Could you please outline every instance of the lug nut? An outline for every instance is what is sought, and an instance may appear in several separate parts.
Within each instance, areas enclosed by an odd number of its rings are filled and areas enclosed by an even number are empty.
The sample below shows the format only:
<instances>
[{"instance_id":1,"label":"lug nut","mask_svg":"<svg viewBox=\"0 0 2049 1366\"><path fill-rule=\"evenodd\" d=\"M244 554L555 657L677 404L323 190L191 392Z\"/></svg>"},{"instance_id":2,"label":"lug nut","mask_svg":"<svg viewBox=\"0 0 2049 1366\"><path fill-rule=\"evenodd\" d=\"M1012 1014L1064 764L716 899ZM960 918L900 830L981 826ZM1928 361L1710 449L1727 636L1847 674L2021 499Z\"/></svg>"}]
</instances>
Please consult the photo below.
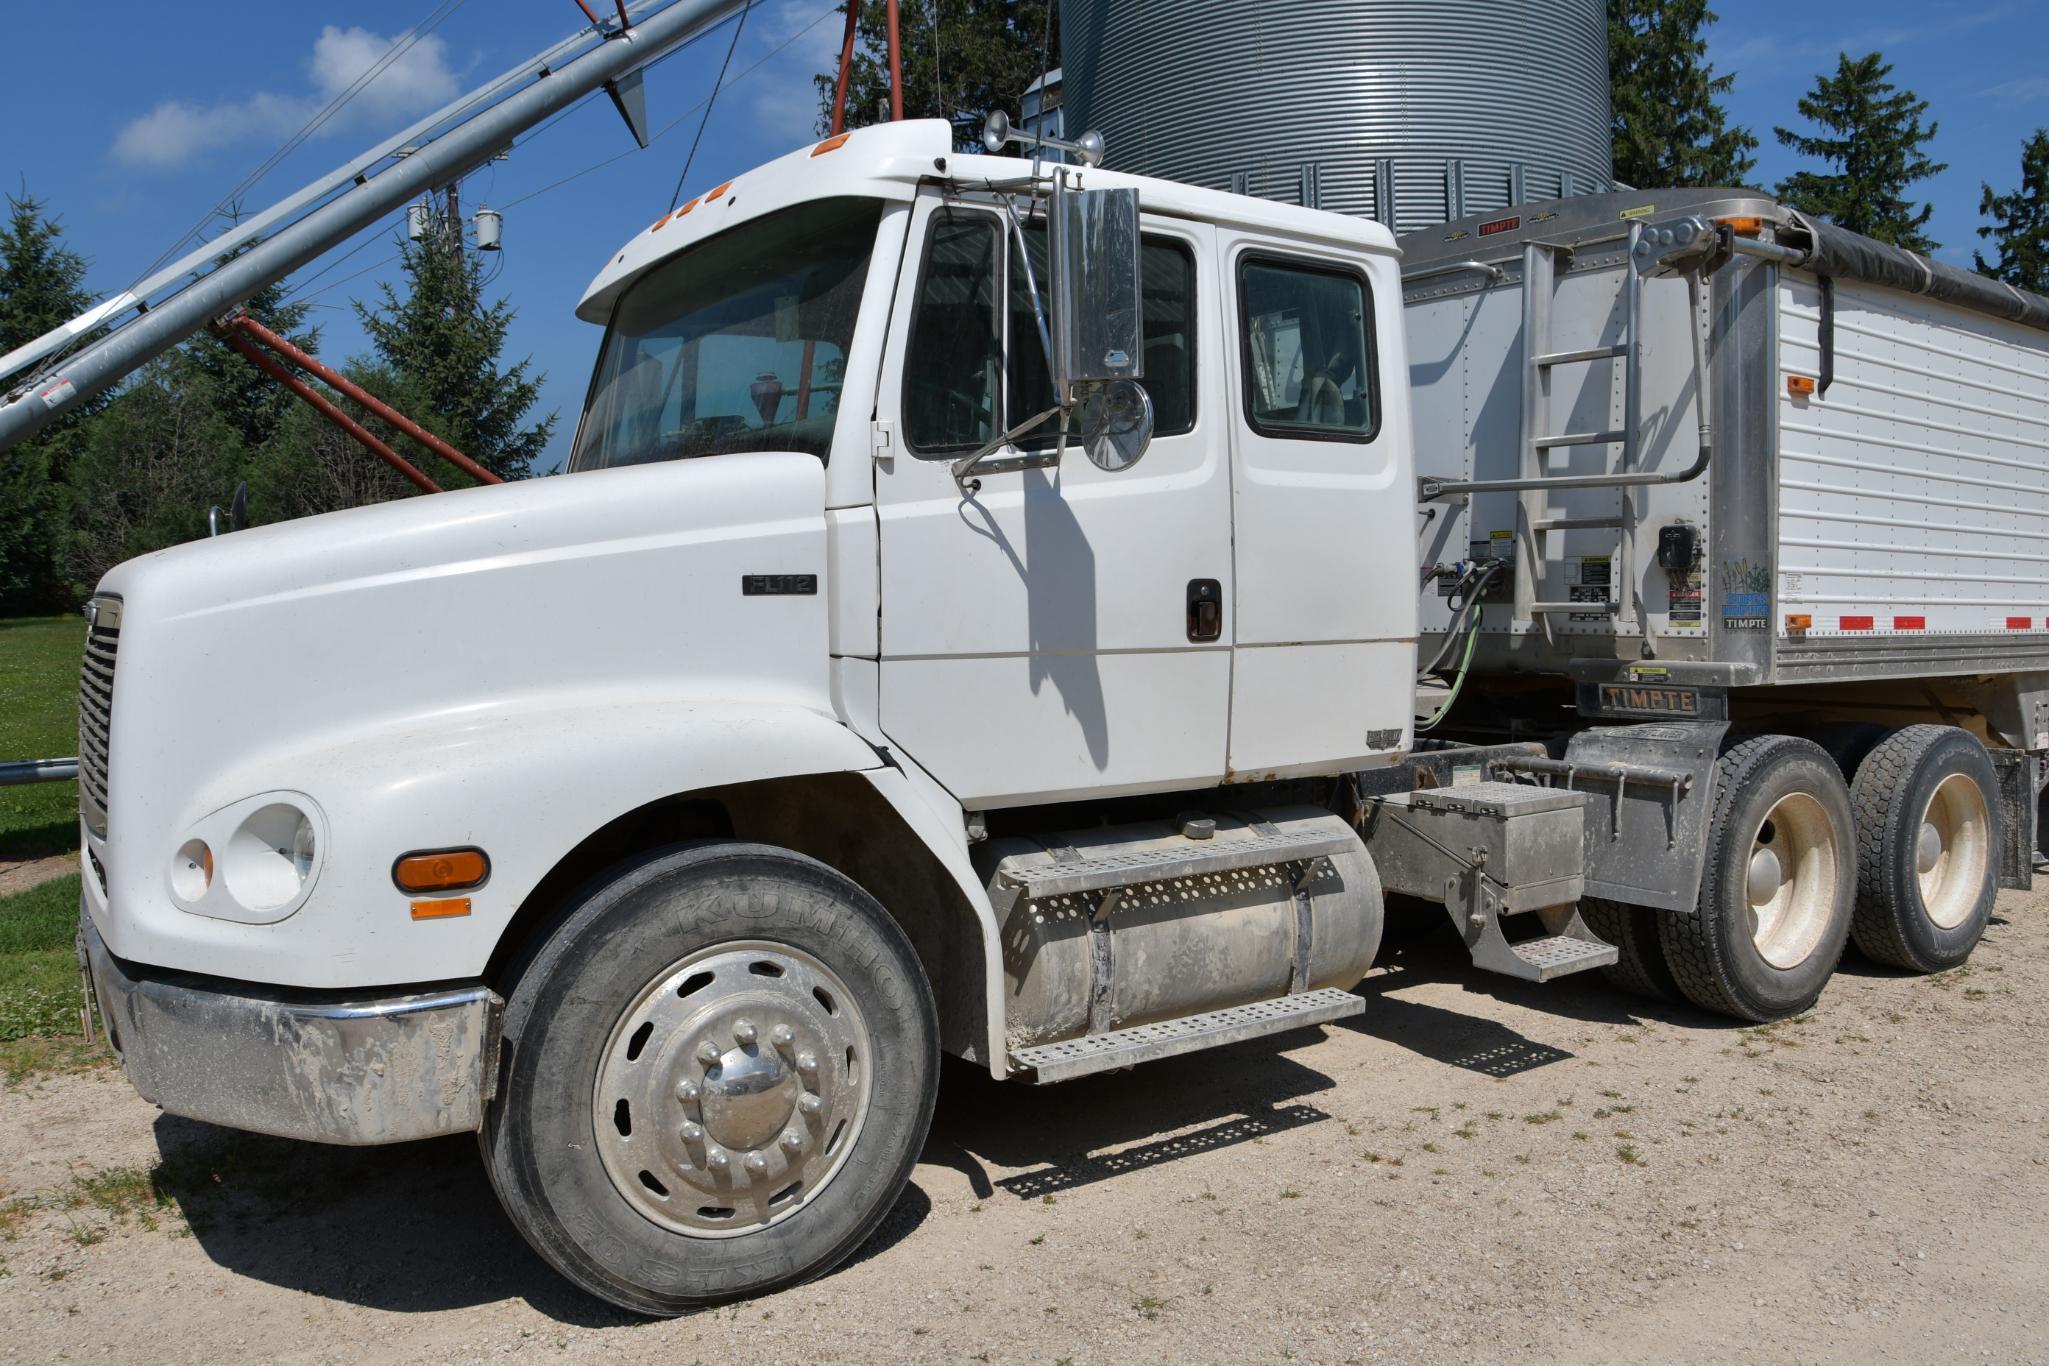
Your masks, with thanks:
<instances>
[{"instance_id":1,"label":"lug nut","mask_svg":"<svg viewBox=\"0 0 2049 1366\"><path fill-rule=\"evenodd\" d=\"M691 1144L695 1144L702 1140L704 1131L700 1125L694 1122L687 1122L681 1126L680 1134L684 1142Z\"/></svg>"},{"instance_id":2,"label":"lug nut","mask_svg":"<svg viewBox=\"0 0 2049 1366\"><path fill-rule=\"evenodd\" d=\"M705 1065L709 1066L717 1064L722 1056L722 1052L716 1043L708 1039L698 1045L697 1056Z\"/></svg>"},{"instance_id":3,"label":"lug nut","mask_svg":"<svg viewBox=\"0 0 2049 1366\"><path fill-rule=\"evenodd\" d=\"M757 1038L757 1028L750 1020L742 1019L736 1022L733 1032L737 1041L742 1044L750 1044L755 1042Z\"/></svg>"},{"instance_id":4,"label":"lug nut","mask_svg":"<svg viewBox=\"0 0 2049 1366\"><path fill-rule=\"evenodd\" d=\"M770 1036L772 1043L779 1048L788 1047L794 1042L794 1031L786 1024L774 1026Z\"/></svg>"},{"instance_id":5,"label":"lug nut","mask_svg":"<svg viewBox=\"0 0 2049 1366\"><path fill-rule=\"evenodd\" d=\"M675 1093L678 1100L685 1103L694 1103L699 1100L701 1092L698 1083L693 1080L685 1080L676 1087Z\"/></svg>"},{"instance_id":6,"label":"lug nut","mask_svg":"<svg viewBox=\"0 0 2049 1366\"><path fill-rule=\"evenodd\" d=\"M767 1163L765 1157L758 1153L751 1153L746 1158L744 1164L749 1173L756 1176L764 1174L767 1169Z\"/></svg>"},{"instance_id":7,"label":"lug nut","mask_svg":"<svg viewBox=\"0 0 2049 1366\"><path fill-rule=\"evenodd\" d=\"M803 1147L803 1137L795 1131L786 1131L781 1138L781 1143L784 1148L793 1154Z\"/></svg>"},{"instance_id":8,"label":"lug nut","mask_svg":"<svg viewBox=\"0 0 2049 1366\"><path fill-rule=\"evenodd\" d=\"M799 1072L809 1075L817 1071L818 1064L815 1054L808 1051L798 1054L796 1060L796 1066Z\"/></svg>"},{"instance_id":9,"label":"lug nut","mask_svg":"<svg viewBox=\"0 0 2049 1366\"><path fill-rule=\"evenodd\" d=\"M798 1107L802 1113L808 1116L816 1116L823 1110L823 1101L817 1094L807 1093L799 1099Z\"/></svg>"},{"instance_id":10,"label":"lug nut","mask_svg":"<svg viewBox=\"0 0 2049 1366\"><path fill-rule=\"evenodd\" d=\"M723 1171L729 1166L729 1160L727 1154L722 1151L714 1150L707 1155L706 1166L716 1171Z\"/></svg>"}]
</instances>

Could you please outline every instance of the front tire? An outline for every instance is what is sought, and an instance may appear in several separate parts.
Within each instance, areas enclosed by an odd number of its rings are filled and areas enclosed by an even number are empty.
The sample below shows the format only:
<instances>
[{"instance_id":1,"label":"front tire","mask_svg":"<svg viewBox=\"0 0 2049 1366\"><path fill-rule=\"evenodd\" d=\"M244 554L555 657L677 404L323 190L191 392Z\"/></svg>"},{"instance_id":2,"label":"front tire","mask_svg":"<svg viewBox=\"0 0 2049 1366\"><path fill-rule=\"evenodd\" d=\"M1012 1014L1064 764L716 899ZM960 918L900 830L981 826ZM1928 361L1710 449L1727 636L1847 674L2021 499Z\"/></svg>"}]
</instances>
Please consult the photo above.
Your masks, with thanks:
<instances>
[{"instance_id":1,"label":"front tire","mask_svg":"<svg viewBox=\"0 0 2049 1366\"><path fill-rule=\"evenodd\" d=\"M1849 933L1856 879L1849 796L1843 776L1829 754L1811 741L1783 735L1751 737L1729 747L1719 759L1707 851L1695 912L1670 916L1660 927L1668 965L1682 994L1702 1008L1758 1023L1783 1018L1810 1008L1836 970Z\"/></svg>"},{"instance_id":2,"label":"front tire","mask_svg":"<svg viewBox=\"0 0 2049 1366\"><path fill-rule=\"evenodd\" d=\"M1923 974L1946 970L1965 962L1983 934L1996 896L2001 851L1998 784L1990 759L1976 738L1956 727L1916 724L1894 732L1873 749L1858 768L1851 796L1857 827L1858 887L1852 934L1859 951L1878 963Z\"/></svg>"},{"instance_id":3,"label":"front tire","mask_svg":"<svg viewBox=\"0 0 2049 1366\"><path fill-rule=\"evenodd\" d=\"M539 1253L579 1287L620 1307L656 1316L769 1292L826 1272L865 1242L904 1188L930 1124L939 1062L933 997L909 942L874 899L830 867L762 844L717 843L660 851L587 888L526 961L507 999L500 1091L480 1136L487 1167L507 1214Z\"/></svg>"}]
</instances>

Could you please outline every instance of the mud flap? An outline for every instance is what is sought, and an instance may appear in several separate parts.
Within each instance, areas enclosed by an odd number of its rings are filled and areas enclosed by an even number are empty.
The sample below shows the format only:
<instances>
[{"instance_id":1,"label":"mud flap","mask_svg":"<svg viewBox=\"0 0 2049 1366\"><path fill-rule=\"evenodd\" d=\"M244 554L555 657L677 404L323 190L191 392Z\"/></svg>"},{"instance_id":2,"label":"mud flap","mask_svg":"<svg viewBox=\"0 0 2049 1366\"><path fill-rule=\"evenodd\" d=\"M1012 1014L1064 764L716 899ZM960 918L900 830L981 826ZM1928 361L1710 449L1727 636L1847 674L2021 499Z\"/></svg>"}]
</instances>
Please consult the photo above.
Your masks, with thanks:
<instances>
[{"instance_id":1,"label":"mud flap","mask_svg":"<svg viewBox=\"0 0 2049 1366\"><path fill-rule=\"evenodd\" d=\"M1564 762L1573 772L1552 780L1586 792L1586 896L1685 913L1695 910L1714 798L1713 781L1727 721L1662 723L1590 728L1572 737Z\"/></svg>"}]
</instances>

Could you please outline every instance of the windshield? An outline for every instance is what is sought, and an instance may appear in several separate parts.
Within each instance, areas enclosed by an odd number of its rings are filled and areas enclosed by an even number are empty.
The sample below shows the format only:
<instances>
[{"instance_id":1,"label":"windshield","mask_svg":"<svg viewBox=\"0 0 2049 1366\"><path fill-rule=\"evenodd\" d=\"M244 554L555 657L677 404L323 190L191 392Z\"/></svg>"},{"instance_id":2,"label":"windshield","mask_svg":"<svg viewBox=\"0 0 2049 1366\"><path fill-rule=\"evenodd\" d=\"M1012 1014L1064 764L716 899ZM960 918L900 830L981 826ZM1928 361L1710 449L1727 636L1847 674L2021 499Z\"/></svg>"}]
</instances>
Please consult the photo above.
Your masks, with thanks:
<instances>
[{"instance_id":1,"label":"windshield","mask_svg":"<svg viewBox=\"0 0 2049 1366\"><path fill-rule=\"evenodd\" d=\"M570 470L583 470L752 450L792 450L827 457L842 380L882 205L875 199L836 198L795 206L708 239L655 268L625 292L614 310Z\"/></svg>"}]
</instances>

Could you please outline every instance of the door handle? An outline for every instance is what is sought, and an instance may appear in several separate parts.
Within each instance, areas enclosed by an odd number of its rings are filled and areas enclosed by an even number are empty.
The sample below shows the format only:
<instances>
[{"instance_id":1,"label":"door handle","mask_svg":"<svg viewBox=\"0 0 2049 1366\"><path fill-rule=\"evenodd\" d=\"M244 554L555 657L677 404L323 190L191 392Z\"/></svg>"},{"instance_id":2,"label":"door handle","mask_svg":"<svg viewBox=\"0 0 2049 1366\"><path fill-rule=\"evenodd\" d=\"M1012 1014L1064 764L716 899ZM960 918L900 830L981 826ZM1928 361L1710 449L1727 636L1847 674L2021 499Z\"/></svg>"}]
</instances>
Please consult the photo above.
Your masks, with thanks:
<instances>
[{"instance_id":1,"label":"door handle","mask_svg":"<svg viewBox=\"0 0 2049 1366\"><path fill-rule=\"evenodd\" d=\"M1193 643L1217 642L1221 638L1222 608L1220 581L1213 579L1195 579L1188 582L1186 603L1187 619L1187 639Z\"/></svg>"}]
</instances>

